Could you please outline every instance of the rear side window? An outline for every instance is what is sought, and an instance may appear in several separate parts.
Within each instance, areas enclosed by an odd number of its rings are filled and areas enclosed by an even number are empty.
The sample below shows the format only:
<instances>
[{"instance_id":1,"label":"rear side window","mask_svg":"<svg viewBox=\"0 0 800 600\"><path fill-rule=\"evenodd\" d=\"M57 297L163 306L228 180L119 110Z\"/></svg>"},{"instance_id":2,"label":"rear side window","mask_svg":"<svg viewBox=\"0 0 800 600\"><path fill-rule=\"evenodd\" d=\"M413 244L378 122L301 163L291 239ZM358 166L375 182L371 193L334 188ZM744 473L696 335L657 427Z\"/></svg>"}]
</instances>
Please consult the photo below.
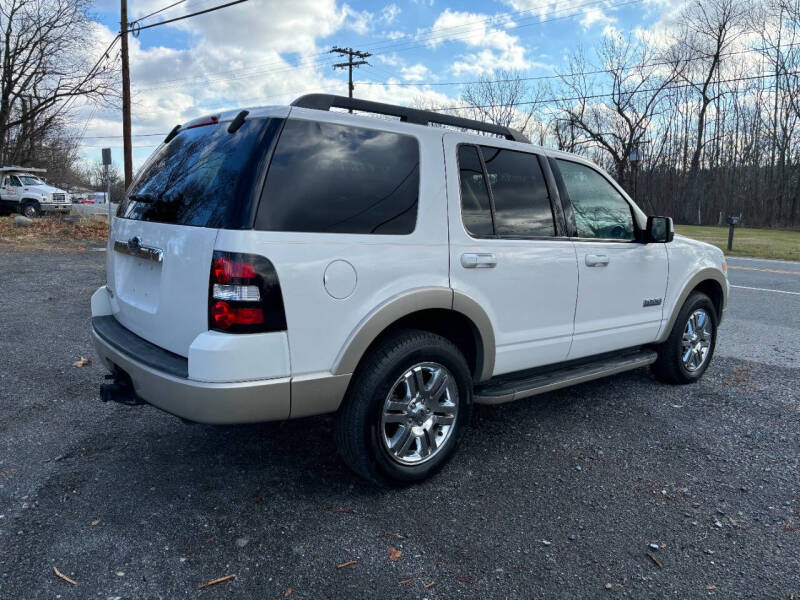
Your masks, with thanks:
<instances>
[{"instance_id":1,"label":"rear side window","mask_svg":"<svg viewBox=\"0 0 800 600\"><path fill-rule=\"evenodd\" d=\"M464 145L459 147L458 158L459 162L462 214L463 222L468 232L479 237L490 236L494 233L489 195L478 153L477 147Z\"/></svg>"},{"instance_id":2,"label":"rear side window","mask_svg":"<svg viewBox=\"0 0 800 600\"><path fill-rule=\"evenodd\" d=\"M497 236L502 237L552 237L555 233L555 224L548 190L538 157L533 154L486 146L460 145L458 151L462 216L462 220L468 232L475 237Z\"/></svg>"},{"instance_id":3,"label":"rear side window","mask_svg":"<svg viewBox=\"0 0 800 600\"><path fill-rule=\"evenodd\" d=\"M203 126L184 130L168 143L160 147L141 175L135 182L118 214L124 218L173 224L218 228L241 229L251 227L254 204L258 197L260 180L264 170L267 152L282 123L281 119L252 119L246 121L235 133L227 133L228 123Z\"/></svg>"},{"instance_id":4,"label":"rear side window","mask_svg":"<svg viewBox=\"0 0 800 600\"><path fill-rule=\"evenodd\" d=\"M271 161L255 224L257 229L271 231L370 234L409 234L415 229L419 189L419 147L416 138L395 133L328 123L290 119L286 123Z\"/></svg>"},{"instance_id":5,"label":"rear side window","mask_svg":"<svg viewBox=\"0 0 800 600\"><path fill-rule=\"evenodd\" d=\"M500 236L515 237L542 237L553 236L555 232L552 209L546 184L537 155L505 149L482 146L481 148L494 201L496 234Z\"/></svg>"}]
</instances>

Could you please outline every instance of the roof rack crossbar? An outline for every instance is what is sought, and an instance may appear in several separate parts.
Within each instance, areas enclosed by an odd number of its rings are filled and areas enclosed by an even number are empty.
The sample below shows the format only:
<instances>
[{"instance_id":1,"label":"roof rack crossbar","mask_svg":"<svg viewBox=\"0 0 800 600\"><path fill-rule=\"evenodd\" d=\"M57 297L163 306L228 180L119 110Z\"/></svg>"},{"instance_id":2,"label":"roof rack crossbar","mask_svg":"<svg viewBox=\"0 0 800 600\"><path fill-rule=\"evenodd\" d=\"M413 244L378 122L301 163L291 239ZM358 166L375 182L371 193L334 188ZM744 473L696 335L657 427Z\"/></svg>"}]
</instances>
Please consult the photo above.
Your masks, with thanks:
<instances>
[{"instance_id":1,"label":"roof rack crossbar","mask_svg":"<svg viewBox=\"0 0 800 600\"><path fill-rule=\"evenodd\" d=\"M528 138L520 132L512 128L479 121L440 113L377 102L329 94L310 94L299 97L290 104L295 107L329 111L333 107L398 117L405 122L423 125L433 123L496 134L513 141L529 143Z\"/></svg>"}]
</instances>

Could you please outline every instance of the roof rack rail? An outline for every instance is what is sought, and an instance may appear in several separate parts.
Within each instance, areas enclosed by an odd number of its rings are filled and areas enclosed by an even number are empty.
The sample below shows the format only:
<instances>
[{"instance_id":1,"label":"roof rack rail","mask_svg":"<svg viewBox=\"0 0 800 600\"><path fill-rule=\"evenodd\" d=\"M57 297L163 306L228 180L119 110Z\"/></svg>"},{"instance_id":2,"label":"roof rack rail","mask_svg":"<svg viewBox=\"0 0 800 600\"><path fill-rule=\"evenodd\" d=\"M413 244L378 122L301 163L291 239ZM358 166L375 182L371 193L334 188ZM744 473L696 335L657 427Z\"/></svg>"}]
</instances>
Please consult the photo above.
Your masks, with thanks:
<instances>
[{"instance_id":1,"label":"roof rack rail","mask_svg":"<svg viewBox=\"0 0 800 600\"><path fill-rule=\"evenodd\" d=\"M460 117L423 110L383 103L329 94L308 94L295 99L290 105L296 107L329 111L332 107L399 117L401 121L423 125L434 123L500 135L509 140L530 143L527 137L520 132L512 128Z\"/></svg>"}]
</instances>

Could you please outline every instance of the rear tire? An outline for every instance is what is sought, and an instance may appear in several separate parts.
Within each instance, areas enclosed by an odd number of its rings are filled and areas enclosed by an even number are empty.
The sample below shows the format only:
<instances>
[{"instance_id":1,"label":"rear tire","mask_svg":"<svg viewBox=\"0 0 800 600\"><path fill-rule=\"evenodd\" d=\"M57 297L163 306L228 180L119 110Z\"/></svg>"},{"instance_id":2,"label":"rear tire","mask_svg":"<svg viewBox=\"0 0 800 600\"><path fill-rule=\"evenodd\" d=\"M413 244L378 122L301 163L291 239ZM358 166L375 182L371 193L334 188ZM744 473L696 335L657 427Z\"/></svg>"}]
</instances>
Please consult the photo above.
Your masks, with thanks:
<instances>
[{"instance_id":1,"label":"rear tire","mask_svg":"<svg viewBox=\"0 0 800 600\"><path fill-rule=\"evenodd\" d=\"M361 477L380 486L408 484L426 479L443 466L454 454L459 440L470 418L472 402L472 383L470 371L462 354L452 342L441 336L418 330L401 330L384 339L363 358L354 375L336 421L335 437L339 453L346 464Z\"/></svg>"},{"instance_id":2,"label":"rear tire","mask_svg":"<svg viewBox=\"0 0 800 600\"><path fill-rule=\"evenodd\" d=\"M658 355L657 361L651 365L651 370L660 381L673 384L682 384L693 383L699 380L705 372L713 356L716 341L718 321L714 305L708 296L700 292L693 292L687 299L680 311L667 340L657 347Z\"/></svg>"}]
</instances>

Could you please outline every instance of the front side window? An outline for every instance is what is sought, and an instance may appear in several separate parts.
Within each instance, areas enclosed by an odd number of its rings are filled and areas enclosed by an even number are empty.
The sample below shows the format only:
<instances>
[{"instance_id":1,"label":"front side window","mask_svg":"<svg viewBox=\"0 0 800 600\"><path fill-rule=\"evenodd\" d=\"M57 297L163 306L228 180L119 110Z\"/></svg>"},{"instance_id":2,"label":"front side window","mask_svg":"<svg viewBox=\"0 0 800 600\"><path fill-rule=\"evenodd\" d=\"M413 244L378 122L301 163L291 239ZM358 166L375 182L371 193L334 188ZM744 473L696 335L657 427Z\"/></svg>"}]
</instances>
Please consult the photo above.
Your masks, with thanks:
<instances>
[{"instance_id":1,"label":"front side window","mask_svg":"<svg viewBox=\"0 0 800 600\"><path fill-rule=\"evenodd\" d=\"M610 239L630 241L634 239L634 225L630 206L618 191L597 171L585 165L565 160L558 159L557 163L573 208L577 231L577 237L586 238Z\"/></svg>"},{"instance_id":2,"label":"front side window","mask_svg":"<svg viewBox=\"0 0 800 600\"><path fill-rule=\"evenodd\" d=\"M554 235L554 220L547 187L537 156L532 154L505 149L482 146L481 148L494 201L496 234L500 236L511 237L545 237Z\"/></svg>"},{"instance_id":3,"label":"front side window","mask_svg":"<svg viewBox=\"0 0 800 600\"><path fill-rule=\"evenodd\" d=\"M319 122L291 119L286 122L270 165L255 224L257 229L268 231L371 234L409 234L415 230L419 189L419 145L414 137L390 132Z\"/></svg>"},{"instance_id":4,"label":"front side window","mask_svg":"<svg viewBox=\"0 0 800 600\"><path fill-rule=\"evenodd\" d=\"M16 187L21 187L22 185L18 177L16 176L11 176L10 179L10 185Z\"/></svg>"}]
</instances>

